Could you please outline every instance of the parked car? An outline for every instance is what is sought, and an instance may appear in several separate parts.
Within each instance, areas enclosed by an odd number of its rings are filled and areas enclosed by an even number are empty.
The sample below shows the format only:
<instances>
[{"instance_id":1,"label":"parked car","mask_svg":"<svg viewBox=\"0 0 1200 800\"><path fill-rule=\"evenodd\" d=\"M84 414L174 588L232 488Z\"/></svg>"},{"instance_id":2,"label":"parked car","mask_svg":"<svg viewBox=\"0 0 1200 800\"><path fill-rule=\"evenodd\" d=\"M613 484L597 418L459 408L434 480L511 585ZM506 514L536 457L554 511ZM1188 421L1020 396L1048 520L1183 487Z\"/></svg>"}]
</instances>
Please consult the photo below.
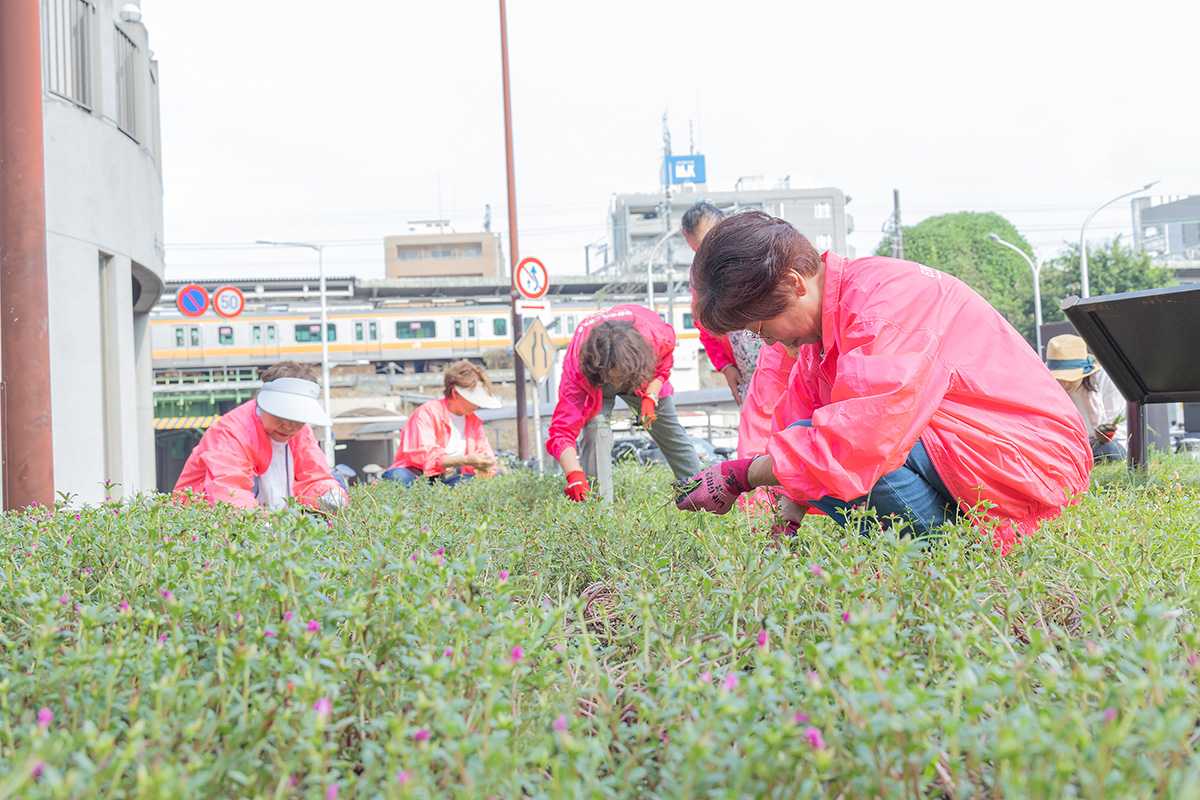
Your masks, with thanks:
<instances>
[{"instance_id":1,"label":"parked car","mask_svg":"<svg viewBox=\"0 0 1200 800\"><path fill-rule=\"evenodd\" d=\"M618 437L614 439L612 458L614 464L626 461L632 461L639 464L666 463L665 459L657 445L648 435ZM735 452L734 448L714 446L708 439L697 437L689 437L703 466L707 466L727 459Z\"/></svg>"}]
</instances>

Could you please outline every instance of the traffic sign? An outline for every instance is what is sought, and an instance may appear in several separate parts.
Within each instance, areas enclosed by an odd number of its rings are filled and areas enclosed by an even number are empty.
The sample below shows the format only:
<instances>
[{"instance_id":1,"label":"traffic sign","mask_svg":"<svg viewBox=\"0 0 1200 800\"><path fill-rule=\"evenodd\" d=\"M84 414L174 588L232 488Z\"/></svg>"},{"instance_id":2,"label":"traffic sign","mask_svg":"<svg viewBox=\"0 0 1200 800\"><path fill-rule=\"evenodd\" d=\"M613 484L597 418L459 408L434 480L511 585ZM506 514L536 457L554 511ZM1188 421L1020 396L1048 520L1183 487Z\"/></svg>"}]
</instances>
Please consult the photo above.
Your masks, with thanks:
<instances>
[{"instance_id":1,"label":"traffic sign","mask_svg":"<svg viewBox=\"0 0 1200 800\"><path fill-rule=\"evenodd\" d=\"M215 312L222 317L231 318L238 316L245 309L245 299L243 293L235 286L227 285L219 288L212 294L212 305Z\"/></svg>"},{"instance_id":2,"label":"traffic sign","mask_svg":"<svg viewBox=\"0 0 1200 800\"><path fill-rule=\"evenodd\" d=\"M521 260L517 267L516 286L519 292L527 298L535 301L545 295L548 288L548 273L546 267L536 258L529 257Z\"/></svg>"},{"instance_id":3,"label":"traffic sign","mask_svg":"<svg viewBox=\"0 0 1200 800\"><path fill-rule=\"evenodd\" d=\"M187 317L199 317L204 314L209 305L209 296L207 291L199 285L192 284L182 287L177 293L176 302L178 310Z\"/></svg>"},{"instance_id":4,"label":"traffic sign","mask_svg":"<svg viewBox=\"0 0 1200 800\"><path fill-rule=\"evenodd\" d=\"M546 324L553 322L553 317L550 301L545 299L534 301L521 299L516 302L518 315L524 318L532 317L536 317Z\"/></svg>"},{"instance_id":5,"label":"traffic sign","mask_svg":"<svg viewBox=\"0 0 1200 800\"><path fill-rule=\"evenodd\" d=\"M535 319L530 325L514 349L529 369L531 377L539 384L547 376L553 364L557 350L547 329L540 319Z\"/></svg>"}]
</instances>

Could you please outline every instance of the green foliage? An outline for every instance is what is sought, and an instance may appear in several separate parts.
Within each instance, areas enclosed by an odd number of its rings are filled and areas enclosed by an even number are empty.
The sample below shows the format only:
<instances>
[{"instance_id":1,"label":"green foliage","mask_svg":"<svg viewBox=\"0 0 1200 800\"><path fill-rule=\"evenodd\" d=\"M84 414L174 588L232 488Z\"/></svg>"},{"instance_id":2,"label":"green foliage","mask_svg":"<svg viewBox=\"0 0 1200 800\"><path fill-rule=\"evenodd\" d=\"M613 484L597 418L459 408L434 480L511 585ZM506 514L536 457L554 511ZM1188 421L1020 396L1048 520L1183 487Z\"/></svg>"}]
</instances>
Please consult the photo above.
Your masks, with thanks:
<instances>
[{"instance_id":1,"label":"green foliage","mask_svg":"<svg viewBox=\"0 0 1200 800\"><path fill-rule=\"evenodd\" d=\"M1172 271L1153 266L1147 253L1135 254L1131 247L1124 246L1119 235L1099 248L1088 247L1089 290L1092 297L1169 286L1175 283ZM1062 299L1071 296L1081 296L1080 253L1077 243L1060 257L1048 263L1042 272L1043 316L1045 322L1066 319L1059 306Z\"/></svg>"},{"instance_id":2,"label":"green foliage","mask_svg":"<svg viewBox=\"0 0 1200 800\"><path fill-rule=\"evenodd\" d=\"M1118 466L1098 470L1092 491L1004 558L979 533L961 527L926 549L886 532L872 538L849 537L825 518L810 519L784 550L774 547L762 519L678 513L666 503L670 476L664 469L617 468L617 504L567 502L560 476L507 475L458 487L389 485L355 489L352 508L330 522L289 510L272 515L174 505L160 497L87 509L39 509L0 517L0 797L742 797L1177 797L1195 789L1200 773L1195 741L1200 704L1200 471L1195 463L1159 458L1146 478L1131 481Z\"/></svg>"}]
</instances>

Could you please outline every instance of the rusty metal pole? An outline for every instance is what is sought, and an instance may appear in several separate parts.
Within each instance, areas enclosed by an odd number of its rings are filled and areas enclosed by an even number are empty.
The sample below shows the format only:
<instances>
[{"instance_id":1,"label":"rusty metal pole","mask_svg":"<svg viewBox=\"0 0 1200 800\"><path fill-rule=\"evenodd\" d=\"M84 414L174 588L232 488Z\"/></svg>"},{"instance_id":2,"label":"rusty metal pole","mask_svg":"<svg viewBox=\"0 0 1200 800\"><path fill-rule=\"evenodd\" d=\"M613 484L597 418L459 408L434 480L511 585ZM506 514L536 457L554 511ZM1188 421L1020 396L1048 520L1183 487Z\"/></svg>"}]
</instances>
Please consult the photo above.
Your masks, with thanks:
<instances>
[{"instance_id":1,"label":"rusty metal pole","mask_svg":"<svg viewBox=\"0 0 1200 800\"><path fill-rule=\"evenodd\" d=\"M499 0L504 116L505 128L509 231L510 235L510 299L514 349L522 334L522 321L517 306L516 270L519 262L516 199L511 108L507 41L506 8L505 0ZM520 357L514 353L514 380L516 388L516 420L518 443L518 456L522 461L530 458L526 419L526 385L524 365ZM535 387L534 403L538 401Z\"/></svg>"},{"instance_id":2,"label":"rusty metal pole","mask_svg":"<svg viewBox=\"0 0 1200 800\"><path fill-rule=\"evenodd\" d=\"M52 505L54 501L49 350L43 122L39 0L1 0L0 5L0 310L0 437L2 441L3 501L6 511L34 504Z\"/></svg>"}]
</instances>

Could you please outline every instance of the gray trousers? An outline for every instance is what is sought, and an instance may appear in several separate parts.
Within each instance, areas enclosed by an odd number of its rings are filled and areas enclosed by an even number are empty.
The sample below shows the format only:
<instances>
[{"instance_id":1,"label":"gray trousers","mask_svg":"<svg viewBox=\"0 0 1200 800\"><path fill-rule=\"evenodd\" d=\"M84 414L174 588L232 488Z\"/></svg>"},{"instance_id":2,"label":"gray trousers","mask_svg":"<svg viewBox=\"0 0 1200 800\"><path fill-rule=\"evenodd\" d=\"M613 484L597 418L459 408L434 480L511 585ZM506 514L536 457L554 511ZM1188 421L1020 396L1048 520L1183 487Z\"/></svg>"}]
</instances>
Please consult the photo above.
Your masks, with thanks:
<instances>
[{"instance_id":1,"label":"gray trousers","mask_svg":"<svg viewBox=\"0 0 1200 800\"><path fill-rule=\"evenodd\" d=\"M593 491L600 493L609 502L613 502L612 458L613 438L611 416L618 392L615 386L605 385L603 389L603 405L600 413L585 424L580 436L579 453L582 469L592 483ZM699 472L701 467L695 448L679 422L672 396L659 399L657 406L656 421L650 426L649 433L661 451L677 480L683 480ZM634 411L640 410L641 398L631 394L620 394L621 398Z\"/></svg>"}]
</instances>

